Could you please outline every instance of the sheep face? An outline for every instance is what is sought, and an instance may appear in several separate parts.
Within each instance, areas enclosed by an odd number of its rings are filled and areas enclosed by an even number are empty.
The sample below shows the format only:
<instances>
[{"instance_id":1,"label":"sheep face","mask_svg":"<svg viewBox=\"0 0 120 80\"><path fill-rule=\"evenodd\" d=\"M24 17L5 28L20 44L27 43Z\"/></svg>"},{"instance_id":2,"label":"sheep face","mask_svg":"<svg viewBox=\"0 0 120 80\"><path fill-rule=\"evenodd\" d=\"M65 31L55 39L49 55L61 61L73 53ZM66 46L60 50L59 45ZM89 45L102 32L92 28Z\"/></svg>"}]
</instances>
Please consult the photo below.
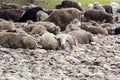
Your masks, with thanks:
<instances>
[{"instance_id":1,"label":"sheep face","mask_svg":"<svg viewBox=\"0 0 120 80\"><path fill-rule=\"evenodd\" d=\"M75 45L77 45L77 41L76 38L71 35L67 34L58 34L57 36L56 34L56 38L59 42L62 49L68 50L69 48L69 50L73 49L73 45L77 46Z\"/></svg>"}]
</instances>

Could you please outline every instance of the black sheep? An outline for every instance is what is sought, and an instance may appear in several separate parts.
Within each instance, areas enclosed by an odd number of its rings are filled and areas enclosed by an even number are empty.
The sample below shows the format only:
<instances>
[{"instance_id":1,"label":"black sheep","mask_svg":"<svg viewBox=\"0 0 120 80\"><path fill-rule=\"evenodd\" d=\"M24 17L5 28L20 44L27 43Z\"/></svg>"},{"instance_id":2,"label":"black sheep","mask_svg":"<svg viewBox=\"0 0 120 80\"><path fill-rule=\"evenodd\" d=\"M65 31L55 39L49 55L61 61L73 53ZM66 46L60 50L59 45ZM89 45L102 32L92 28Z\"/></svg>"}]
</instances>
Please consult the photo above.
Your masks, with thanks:
<instances>
[{"instance_id":1,"label":"black sheep","mask_svg":"<svg viewBox=\"0 0 120 80\"><path fill-rule=\"evenodd\" d=\"M103 7L107 13L112 14L113 14L113 9L111 5L104 5Z\"/></svg>"},{"instance_id":2,"label":"black sheep","mask_svg":"<svg viewBox=\"0 0 120 80\"><path fill-rule=\"evenodd\" d=\"M56 9L67 8L76 8L80 10L81 12L82 10L82 9L81 5L77 2L75 1L66 0L62 1L62 3L57 5L56 4Z\"/></svg>"},{"instance_id":3,"label":"black sheep","mask_svg":"<svg viewBox=\"0 0 120 80\"><path fill-rule=\"evenodd\" d=\"M27 20L31 20L35 22L36 20L36 14L38 11L42 11L44 10L40 7L35 7L31 9L28 9L24 14L18 21L19 22L26 22Z\"/></svg>"}]
</instances>

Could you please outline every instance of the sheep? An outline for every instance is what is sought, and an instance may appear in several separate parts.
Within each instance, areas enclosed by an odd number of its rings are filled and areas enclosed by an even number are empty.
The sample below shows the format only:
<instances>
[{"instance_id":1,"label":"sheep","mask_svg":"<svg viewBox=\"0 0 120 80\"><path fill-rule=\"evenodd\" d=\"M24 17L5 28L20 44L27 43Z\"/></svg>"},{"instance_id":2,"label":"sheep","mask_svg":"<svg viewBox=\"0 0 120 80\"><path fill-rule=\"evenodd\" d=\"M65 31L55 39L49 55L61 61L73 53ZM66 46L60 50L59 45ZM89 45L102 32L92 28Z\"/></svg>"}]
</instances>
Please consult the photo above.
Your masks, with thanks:
<instances>
[{"instance_id":1,"label":"sheep","mask_svg":"<svg viewBox=\"0 0 120 80\"><path fill-rule=\"evenodd\" d=\"M60 27L55 25L54 23L50 22L42 21L38 21L40 22L36 22L31 25L43 25L47 30L49 32L56 34L60 33Z\"/></svg>"},{"instance_id":2,"label":"sheep","mask_svg":"<svg viewBox=\"0 0 120 80\"><path fill-rule=\"evenodd\" d=\"M45 20L48 16L48 14L43 11L38 11L36 14L36 21L38 21Z\"/></svg>"},{"instance_id":3,"label":"sheep","mask_svg":"<svg viewBox=\"0 0 120 80\"><path fill-rule=\"evenodd\" d=\"M8 30L16 28L15 27L14 23L9 21L3 20L5 19L0 19L0 30Z\"/></svg>"},{"instance_id":4,"label":"sheep","mask_svg":"<svg viewBox=\"0 0 120 80\"><path fill-rule=\"evenodd\" d=\"M11 20L16 22L16 21L20 19L20 17L24 14L24 10L18 9L7 9L3 10L0 10L0 18L7 20Z\"/></svg>"},{"instance_id":5,"label":"sheep","mask_svg":"<svg viewBox=\"0 0 120 80\"><path fill-rule=\"evenodd\" d=\"M48 14L49 15L54 11L58 9L44 9L44 12Z\"/></svg>"},{"instance_id":6,"label":"sheep","mask_svg":"<svg viewBox=\"0 0 120 80\"><path fill-rule=\"evenodd\" d=\"M96 26L83 24L81 25L81 29L83 29L90 32L90 33L95 34L101 34L108 35L108 31L106 29L99 26Z\"/></svg>"},{"instance_id":7,"label":"sheep","mask_svg":"<svg viewBox=\"0 0 120 80\"><path fill-rule=\"evenodd\" d=\"M36 41L32 36L28 35L27 36L23 36L22 41L24 45L24 46L25 49L30 48L28 49L33 49L37 48L38 45Z\"/></svg>"},{"instance_id":8,"label":"sheep","mask_svg":"<svg viewBox=\"0 0 120 80\"><path fill-rule=\"evenodd\" d=\"M98 3L94 3L93 8L93 9L100 10L105 12L105 10L102 5Z\"/></svg>"},{"instance_id":9,"label":"sheep","mask_svg":"<svg viewBox=\"0 0 120 80\"><path fill-rule=\"evenodd\" d=\"M20 48L26 48L24 49L28 48L31 49L35 49L37 46L37 44L33 37L28 35L18 34L20 33L6 32L0 32L0 45L7 48L11 48L15 49Z\"/></svg>"},{"instance_id":10,"label":"sheep","mask_svg":"<svg viewBox=\"0 0 120 80\"><path fill-rule=\"evenodd\" d=\"M49 49L58 50L60 49L60 45L57 39L56 39L54 34L46 31L42 34L42 37L41 35L39 39L39 43L44 49L51 50Z\"/></svg>"},{"instance_id":11,"label":"sheep","mask_svg":"<svg viewBox=\"0 0 120 80\"><path fill-rule=\"evenodd\" d=\"M78 26L81 26L81 21L78 19L74 19L74 20L70 22L70 24L74 24Z\"/></svg>"},{"instance_id":12,"label":"sheep","mask_svg":"<svg viewBox=\"0 0 120 80\"><path fill-rule=\"evenodd\" d=\"M76 1L64 0L64 2L63 0L61 4L63 8L71 8L71 7L79 9L81 12L82 10L81 3L76 2Z\"/></svg>"},{"instance_id":13,"label":"sheep","mask_svg":"<svg viewBox=\"0 0 120 80\"><path fill-rule=\"evenodd\" d=\"M65 31L65 33L67 33L71 31L77 30L81 29L78 27L81 26L81 22L77 19L74 19L74 20L70 22L71 23L67 25Z\"/></svg>"},{"instance_id":14,"label":"sheep","mask_svg":"<svg viewBox=\"0 0 120 80\"><path fill-rule=\"evenodd\" d=\"M26 32L30 32L32 29L32 27L31 29L28 22L25 23L25 22L18 23L20 22L16 22L14 23L16 28L20 28Z\"/></svg>"},{"instance_id":15,"label":"sheep","mask_svg":"<svg viewBox=\"0 0 120 80\"><path fill-rule=\"evenodd\" d=\"M23 5L22 8L24 10L28 10L33 8L36 7L34 4L29 4L31 5Z\"/></svg>"},{"instance_id":16,"label":"sheep","mask_svg":"<svg viewBox=\"0 0 120 80\"><path fill-rule=\"evenodd\" d=\"M85 23L85 24L90 25L96 26L100 24L98 23L97 22L93 20L89 20L89 22L82 22L81 25Z\"/></svg>"},{"instance_id":17,"label":"sheep","mask_svg":"<svg viewBox=\"0 0 120 80\"><path fill-rule=\"evenodd\" d=\"M16 21L19 22L26 22L27 20L31 20L35 22L36 20L36 14L38 11L42 11L44 10L40 7L36 7L29 9L25 11L25 13L19 18L20 19Z\"/></svg>"},{"instance_id":18,"label":"sheep","mask_svg":"<svg viewBox=\"0 0 120 80\"><path fill-rule=\"evenodd\" d=\"M105 28L107 30L108 34L112 35L113 33L114 35L114 29L116 28L109 23L102 23L104 24L100 24L99 27Z\"/></svg>"},{"instance_id":19,"label":"sheep","mask_svg":"<svg viewBox=\"0 0 120 80\"><path fill-rule=\"evenodd\" d=\"M67 51L69 51L74 50L74 46L76 46L76 49L78 47L78 43L77 39L73 36L69 34L63 34L61 33L56 35L56 39L59 41L61 49L63 49Z\"/></svg>"},{"instance_id":20,"label":"sheep","mask_svg":"<svg viewBox=\"0 0 120 80\"><path fill-rule=\"evenodd\" d=\"M87 20L94 20L98 22L101 21L99 22L103 22L105 20L106 23L110 22L111 24L113 20L113 16L110 14L100 10L88 9L90 10L85 11L84 15Z\"/></svg>"},{"instance_id":21,"label":"sheep","mask_svg":"<svg viewBox=\"0 0 120 80\"><path fill-rule=\"evenodd\" d=\"M79 19L81 14L81 13L78 9L72 8L67 8L65 9L59 9L52 12L46 20L45 18L45 21L52 22L59 26L60 26L62 32L63 30L64 32L66 25L67 25L74 19L76 18Z\"/></svg>"},{"instance_id":22,"label":"sheep","mask_svg":"<svg viewBox=\"0 0 120 80\"><path fill-rule=\"evenodd\" d=\"M29 27L33 28L32 29L30 33L31 34L29 35L40 34L45 31L47 31L47 29L42 25L33 25Z\"/></svg>"},{"instance_id":23,"label":"sheep","mask_svg":"<svg viewBox=\"0 0 120 80\"><path fill-rule=\"evenodd\" d=\"M113 9L111 5L104 5L103 7L107 13L114 15L113 14Z\"/></svg>"},{"instance_id":24,"label":"sheep","mask_svg":"<svg viewBox=\"0 0 120 80\"><path fill-rule=\"evenodd\" d=\"M10 32L17 33L25 35L28 35L23 29L19 28L16 28L12 29L6 30L6 32Z\"/></svg>"},{"instance_id":25,"label":"sheep","mask_svg":"<svg viewBox=\"0 0 120 80\"><path fill-rule=\"evenodd\" d=\"M83 44L87 44L93 41L92 34L88 32L85 31L85 30L79 29L81 30L76 30L66 33L69 34L75 37L78 41L78 43Z\"/></svg>"}]
</instances>

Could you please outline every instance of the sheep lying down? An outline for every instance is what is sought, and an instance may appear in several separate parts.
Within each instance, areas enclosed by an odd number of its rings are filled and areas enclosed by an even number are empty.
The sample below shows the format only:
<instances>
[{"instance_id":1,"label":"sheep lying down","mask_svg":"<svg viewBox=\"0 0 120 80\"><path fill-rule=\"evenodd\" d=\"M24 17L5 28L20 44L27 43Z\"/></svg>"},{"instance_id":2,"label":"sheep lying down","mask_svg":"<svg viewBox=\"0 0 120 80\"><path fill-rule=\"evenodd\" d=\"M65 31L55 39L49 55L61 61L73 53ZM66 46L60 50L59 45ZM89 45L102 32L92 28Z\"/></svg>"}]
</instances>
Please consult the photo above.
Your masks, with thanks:
<instances>
[{"instance_id":1,"label":"sheep lying down","mask_svg":"<svg viewBox=\"0 0 120 80\"><path fill-rule=\"evenodd\" d=\"M19 33L7 32L0 32L0 45L7 48L14 48L12 49L21 48L26 48L24 49L28 48L31 49L35 49L37 46L37 44L33 37L29 35L24 35Z\"/></svg>"}]
</instances>

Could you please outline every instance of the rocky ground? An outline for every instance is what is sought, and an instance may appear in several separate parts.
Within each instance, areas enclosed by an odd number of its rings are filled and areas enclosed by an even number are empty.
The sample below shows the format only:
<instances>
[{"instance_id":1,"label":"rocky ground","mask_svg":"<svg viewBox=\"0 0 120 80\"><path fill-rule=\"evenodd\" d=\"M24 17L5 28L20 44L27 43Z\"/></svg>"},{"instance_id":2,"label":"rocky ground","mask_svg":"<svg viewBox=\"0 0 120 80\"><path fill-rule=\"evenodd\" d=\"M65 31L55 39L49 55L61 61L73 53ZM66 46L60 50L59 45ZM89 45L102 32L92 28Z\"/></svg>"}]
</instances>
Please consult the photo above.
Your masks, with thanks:
<instances>
[{"instance_id":1,"label":"rocky ground","mask_svg":"<svg viewBox=\"0 0 120 80\"><path fill-rule=\"evenodd\" d=\"M107 35L109 36L103 35L94 35L94 39L95 41L89 44L79 44L79 50L75 51L67 52L63 50L59 50L53 51L55 50L49 50L41 49L40 47L35 49L36 50L28 49L24 49L18 48L20 49L15 49L5 48L1 46L0 49L0 80L120 80L120 35ZM114 24L114 26L118 27L120 23L116 23L118 24Z\"/></svg>"},{"instance_id":2,"label":"rocky ground","mask_svg":"<svg viewBox=\"0 0 120 80\"><path fill-rule=\"evenodd\" d=\"M74 51L68 52L70 53L60 50L55 51L53 50L46 50L38 48L34 50L24 49L13 49L0 47L0 80L120 80L120 35L111 35L107 36L101 35L95 35L94 37L95 41L90 44L79 45L80 49L79 51L73 52Z\"/></svg>"}]
</instances>

